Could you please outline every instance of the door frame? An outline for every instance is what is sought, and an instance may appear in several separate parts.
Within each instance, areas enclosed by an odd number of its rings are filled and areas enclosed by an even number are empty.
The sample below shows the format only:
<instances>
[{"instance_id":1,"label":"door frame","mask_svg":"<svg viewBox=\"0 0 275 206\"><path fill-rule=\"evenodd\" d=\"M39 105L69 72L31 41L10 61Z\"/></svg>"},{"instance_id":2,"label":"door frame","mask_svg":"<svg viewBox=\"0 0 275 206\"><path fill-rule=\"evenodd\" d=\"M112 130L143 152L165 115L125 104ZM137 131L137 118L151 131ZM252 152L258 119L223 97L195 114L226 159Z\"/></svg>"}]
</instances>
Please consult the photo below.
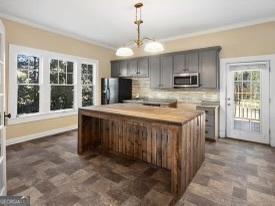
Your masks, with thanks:
<instances>
[{"instance_id":1,"label":"door frame","mask_svg":"<svg viewBox=\"0 0 275 206\"><path fill-rule=\"evenodd\" d=\"M227 101L226 108L227 108L226 115L227 119L226 120L227 127L226 128L227 136L229 136L233 139L242 140L261 143L266 144L270 144L270 138L269 134L270 124L270 105L269 101L270 97L270 62L268 61L256 62L252 61L252 62L241 63L227 64L226 73L227 71L227 89L226 94L227 94L226 98L231 97L231 102L233 101L234 102L232 94L235 91L231 91L229 90L234 90L234 86L232 85L234 81L233 77L231 72L234 72L234 69L231 69L231 66L253 65L260 64L265 64L266 66L261 76L261 78L262 86L267 87L268 87L268 91L262 90L261 93L261 101L262 99L263 101L262 96L266 96L267 97L266 101L262 102L261 104L265 109L261 109L261 122L262 122L266 123L261 125L263 137L259 137L259 135L252 132L252 133L248 134L248 132L241 131L237 132L236 130L230 130L229 126L233 126L234 122L233 118L231 113L232 113L232 107L235 103L229 103L231 104L230 108ZM267 81L265 81L264 76L268 77ZM230 132L235 134L236 136L232 135L231 137Z\"/></svg>"},{"instance_id":2,"label":"door frame","mask_svg":"<svg viewBox=\"0 0 275 206\"><path fill-rule=\"evenodd\" d=\"M3 103L3 116L4 116L6 109L6 95L7 97L6 88L6 84L5 86L6 81L5 80L6 76L5 59L6 38L5 37L5 28L0 18L0 32L2 35L2 37L1 41L3 41L3 45L0 45L3 48L0 48L3 53L3 71L2 75L3 75L2 79L3 81L3 92L4 96ZM4 124L5 120L5 117L3 117L3 131L2 136L3 134L2 144L4 145L3 150L3 170L4 168L3 175L3 182L4 186L2 190L1 192L0 190L0 196L4 196L7 194L7 190L6 169L6 128ZM0 54L1 56L1 52ZM0 59L1 61L1 57Z\"/></svg>"},{"instance_id":3,"label":"door frame","mask_svg":"<svg viewBox=\"0 0 275 206\"><path fill-rule=\"evenodd\" d=\"M227 122L227 106L226 102L227 92L227 87L228 69L227 69L229 64L243 63L252 62L264 62L269 61L270 71L270 84L269 95L270 99L269 110L269 122L275 122L275 109L271 109L275 107L275 98L274 100L272 94L275 94L275 54L270 54L272 55L254 56L243 57L231 58L224 58L220 59L220 83L221 81L220 88L220 126L219 133L221 138L226 138L227 136L227 132L226 128ZM275 127L270 127L269 139L270 139L269 143L270 145L275 147Z\"/></svg>"}]
</instances>

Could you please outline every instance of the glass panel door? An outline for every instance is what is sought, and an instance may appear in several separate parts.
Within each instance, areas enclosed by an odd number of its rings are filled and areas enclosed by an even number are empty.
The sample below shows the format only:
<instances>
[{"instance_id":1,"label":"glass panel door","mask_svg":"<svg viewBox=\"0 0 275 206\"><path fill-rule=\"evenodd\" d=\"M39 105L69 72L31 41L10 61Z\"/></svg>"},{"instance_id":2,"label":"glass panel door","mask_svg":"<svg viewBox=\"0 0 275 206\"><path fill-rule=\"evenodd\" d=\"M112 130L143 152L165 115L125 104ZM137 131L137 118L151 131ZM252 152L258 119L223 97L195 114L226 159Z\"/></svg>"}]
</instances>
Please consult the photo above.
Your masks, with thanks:
<instances>
[{"instance_id":1,"label":"glass panel door","mask_svg":"<svg viewBox=\"0 0 275 206\"><path fill-rule=\"evenodd\" d=\"M269 70L269 66L268 62L258 62L254 63L236 64L229 65L227 97L227 135L228 137L253 141L264 143L269 143Z\"/></svg>"},{"instance_id":2,"label":"glass panel door","mask_svg":"<svg viewBox=\"0 0 275 206\"><path fill-rule=\"evenodd\" d=\"M233 71L234 79L234 129L243 131L261 133L261 93L260 89L261 85L261 70L251 70L249 71Z\"/></svg>"}]
</instances>

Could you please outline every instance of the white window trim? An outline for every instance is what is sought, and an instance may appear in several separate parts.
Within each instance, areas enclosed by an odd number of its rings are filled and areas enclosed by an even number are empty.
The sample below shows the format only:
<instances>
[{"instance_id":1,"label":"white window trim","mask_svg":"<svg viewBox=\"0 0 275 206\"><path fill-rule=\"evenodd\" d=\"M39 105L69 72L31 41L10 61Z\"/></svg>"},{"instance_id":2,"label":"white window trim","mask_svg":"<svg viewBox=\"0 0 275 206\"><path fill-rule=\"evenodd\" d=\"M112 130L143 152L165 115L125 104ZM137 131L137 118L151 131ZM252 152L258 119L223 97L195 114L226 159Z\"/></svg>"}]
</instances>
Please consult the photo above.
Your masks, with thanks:
<instances>
[{"instance_id":1,"label":"white window trim","mask_svg":"<svg viewBox=\"0 0 275 206\"><path fill-rule=\"evenodd\" d=\"M90 64L94 65L94 95L93 93L94 101L94 105L98 105L100 101L99 92L98 93L99 85L99 75L98 60L91 59L59 53L43 50L37 49L14 45L10 44L9 49L9 85L8 106L8 110L11 114L11 118L8 122L9 125L17 124L48 119L76 115L78 111L78 108L82 106L82 95L81 72L81 64ZM39 108L39 113L21 115L18 117L16 116L17 112L17 55L21 53L22 54L32 55L40 57L39 74L40 95ZM54 111L50 111L50 86L50 59L57 59L66 61L70 61L74 62L74 87L75 85L74 94L74 104L73 109L69 109Z\"/></svg>"}]
</instances>

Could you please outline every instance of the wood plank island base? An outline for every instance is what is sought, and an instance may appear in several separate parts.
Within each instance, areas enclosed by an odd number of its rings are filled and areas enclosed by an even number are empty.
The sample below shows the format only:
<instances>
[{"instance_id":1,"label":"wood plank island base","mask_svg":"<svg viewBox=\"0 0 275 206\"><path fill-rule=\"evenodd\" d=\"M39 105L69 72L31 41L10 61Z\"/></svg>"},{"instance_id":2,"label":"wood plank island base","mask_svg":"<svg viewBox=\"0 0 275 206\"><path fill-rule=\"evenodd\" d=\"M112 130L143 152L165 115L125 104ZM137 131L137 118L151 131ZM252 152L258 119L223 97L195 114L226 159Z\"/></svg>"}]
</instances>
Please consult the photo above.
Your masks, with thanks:
<instances>
[{"instance_id":1,"label":"wood plank island base","mask_svg":"<svg viewBox=\"0 0 275 206\"><path fill-rule=\"evenodd\" d=\"M114 105L95 106L79 109L78 144L78 153L80 155L101 145L102 149L125 155L133 159L139 159L157 166L171 170L171 191L179 195L183 194L187 187L205 159L205 114L200 111L187 111L171 108L165 108L146 106L134 104L112 104Z\"/></svg>"}]
</instances>

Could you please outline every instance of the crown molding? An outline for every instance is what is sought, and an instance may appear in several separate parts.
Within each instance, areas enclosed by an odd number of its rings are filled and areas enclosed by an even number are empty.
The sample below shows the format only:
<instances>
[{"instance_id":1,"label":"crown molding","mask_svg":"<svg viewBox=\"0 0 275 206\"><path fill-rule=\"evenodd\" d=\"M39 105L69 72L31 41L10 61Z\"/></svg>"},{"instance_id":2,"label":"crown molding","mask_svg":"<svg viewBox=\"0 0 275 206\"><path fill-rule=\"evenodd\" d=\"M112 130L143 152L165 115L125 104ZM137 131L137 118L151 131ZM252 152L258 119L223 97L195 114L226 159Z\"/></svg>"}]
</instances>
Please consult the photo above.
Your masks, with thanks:
<instances>
[{"instance_id":1,"label":"crown molding","mask_svg":"<svg viewBox=\"0 0 275 206\"><path fill-rule=\"evenodd\" d=\"M275 21L275 16L267 18L265 18L252 21L248 21L235 24L232 24L221 27L214 28L212 29L204 30L197 32L193 32L181 35L171 37L167 38L160 39L157 41L163 42L167 42L180 39L192 37L208 34L214 33L231 30L255 25L270 22Z\"/></svg>"},{"instance_id":2,"label":"crown molding","mask_svg":"<svg viewBox=\"0 0 275 206\"><path fill-rule=\"evenodd\" d=\"M275 21L275 16L271 16L273 17L264 18L256 20L243 22L235 24L232 24L221 27L213 28L214 29L203 30L196 32L186 33L186 34L174 36L166 38L158 39L158 41L163 42L167 42L180 39L193 37L208 34L220 32L235 29L241 28L258 24L270 22ZM24 24L40 29L53 33L61 35L92 44L101 47L115 51L117 48L106 44L103 44L82 36L74 34L47 26L37 24L32 22L28 20L23 19L7 14L0 12L0 17L1 17L5 19Z\"/></svg>"},{"instance_id":3,"label":"crown molding","mask_svg":"<svg viewBox=\"0 0 275 206\"><path fill-rule=\"evenodd\" d=\"M23 19L7 14L0 12L0 17L9 20L19 23L23 24L36 28L47 31L53 33L57 34L71 38L81 41L86 42L90 44L108 49L114 50L115 52L116 48L112 47L112 46L100 43L80 35L73 34L69 32L64 31L60 29L58 29L48 26L40 25L38 24L25 19Z\"/></svg>"}]
</instances>

